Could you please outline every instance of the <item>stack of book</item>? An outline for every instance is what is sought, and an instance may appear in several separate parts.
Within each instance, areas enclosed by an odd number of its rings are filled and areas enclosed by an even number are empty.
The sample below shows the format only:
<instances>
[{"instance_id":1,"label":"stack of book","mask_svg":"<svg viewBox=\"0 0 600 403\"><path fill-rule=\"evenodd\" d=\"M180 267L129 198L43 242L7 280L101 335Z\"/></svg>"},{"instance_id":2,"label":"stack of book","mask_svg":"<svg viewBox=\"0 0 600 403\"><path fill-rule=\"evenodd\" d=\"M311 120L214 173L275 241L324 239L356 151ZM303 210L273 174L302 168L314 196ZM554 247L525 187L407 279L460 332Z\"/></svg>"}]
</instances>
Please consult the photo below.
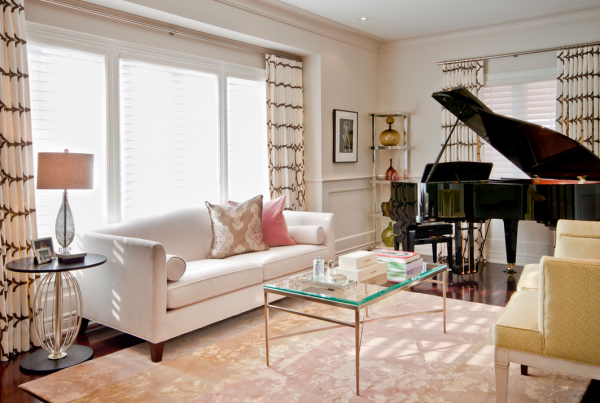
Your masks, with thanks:
<instances>
[{"instance_id":1,"label":"stack of book","mask_svg":"<svg viewBox=\"0 0 600 403\"><path fill-rule=\"evenodd\" d=\"M423 271L423 259L421 258L419 253L382 249L377 251L377 259L379 262L386 263L388 277L408 278L417 275Z\"/></svg>"},{"instance_id":2,"label":"stack of book","mask_svg":"<svg viewBox=\"0 0 600 403\"><path fill-rule=\"evenodd\" d=\"M377 253L365 251L356 252L340 256L339 261L339 266L334 269L336 273L345 275L350 280L361 282L365 281L369 279L386 273L387 265L382 262L378 262Z\"/></svg>"}]
</instances>

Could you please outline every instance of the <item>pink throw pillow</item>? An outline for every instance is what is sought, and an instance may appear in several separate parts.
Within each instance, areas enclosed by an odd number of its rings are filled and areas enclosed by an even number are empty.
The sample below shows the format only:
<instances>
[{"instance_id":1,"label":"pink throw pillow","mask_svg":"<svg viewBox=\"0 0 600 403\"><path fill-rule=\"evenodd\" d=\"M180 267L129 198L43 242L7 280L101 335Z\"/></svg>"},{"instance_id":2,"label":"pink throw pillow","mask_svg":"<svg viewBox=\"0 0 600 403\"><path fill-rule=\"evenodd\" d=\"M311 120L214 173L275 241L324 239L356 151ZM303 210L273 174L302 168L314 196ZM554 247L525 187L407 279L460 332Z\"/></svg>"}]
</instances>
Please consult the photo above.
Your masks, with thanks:
<instances>
[{"instance_id":1,"label":"pink throw pillow","mask_svg":"<svg viewBox=\"0 0 600 403\"><path fill-rule=\"evenodd\" d=\"M281 246L285 246L296 245L296 243L289 235L287 226L283 212L285 205L286 196L284 195L272 200L263 202L262 221L263 241L268 247ZM230 206L236 206L240 203L232 201L228 201Z\"/></svg>"}]
</instances>

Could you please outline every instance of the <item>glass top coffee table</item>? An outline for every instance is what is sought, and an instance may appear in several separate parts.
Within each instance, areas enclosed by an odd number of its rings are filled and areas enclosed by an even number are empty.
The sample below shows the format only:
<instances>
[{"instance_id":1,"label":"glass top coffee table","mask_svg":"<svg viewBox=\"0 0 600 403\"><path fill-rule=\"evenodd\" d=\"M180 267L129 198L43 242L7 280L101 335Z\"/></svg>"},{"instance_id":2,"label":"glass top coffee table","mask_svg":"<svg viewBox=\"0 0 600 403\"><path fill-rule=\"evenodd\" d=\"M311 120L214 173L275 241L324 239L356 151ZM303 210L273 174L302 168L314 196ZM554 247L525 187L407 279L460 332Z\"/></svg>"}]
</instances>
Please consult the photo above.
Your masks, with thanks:
<instances>
[{"instance_id":1,"label":"glass top coffee table","mask_svg":"<svg viewBox=\"0 0 600 403\"><path fill-rule=\"evenodd\" d=\"M426 314L443 313L443 330L446 334L446 312L447 266L434 263L424 263L421 271L404 277L392 276L385 274L369 279L345 290L338 289L353 284L338 284L329 286L325 284L314 285L311 272L293 276L264 286L266 355L267 365L270 365L269 356L269 341L281 338L331 329L341 327L350 327L355 329L356 364L356 392L359 396L359 363L361 339L361 327L366 323L381 320ZM368 307L390 296L407 289L421 282L429 282L441 284L443 288L443 309L410 313L383 317L368 318ZM327 318L269 304L268 299L268 294L276 294L334 306L351 310L355 312L353 323ZM271 337L269 335L269 309L281 311L333 323L333 326ZM442 275L442 280L435 280L431 277ZM361 312L364 308L365 315L361 320Z\"/></svg>"}]
</instances>

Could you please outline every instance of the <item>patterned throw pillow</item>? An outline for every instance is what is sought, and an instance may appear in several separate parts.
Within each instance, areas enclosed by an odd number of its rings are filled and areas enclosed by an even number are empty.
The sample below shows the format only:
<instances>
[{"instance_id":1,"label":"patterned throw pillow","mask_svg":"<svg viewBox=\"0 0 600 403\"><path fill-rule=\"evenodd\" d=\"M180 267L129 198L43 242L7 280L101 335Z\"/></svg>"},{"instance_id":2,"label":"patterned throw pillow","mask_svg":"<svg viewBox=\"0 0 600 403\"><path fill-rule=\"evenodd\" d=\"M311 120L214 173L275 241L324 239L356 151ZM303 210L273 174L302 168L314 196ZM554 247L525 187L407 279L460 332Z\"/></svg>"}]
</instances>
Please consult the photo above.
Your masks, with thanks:
<instances>
[{"instance_id":1,"label":"patterned throw pillow","mask_svg":"<svg viewBox=\"0 0 600 403\"><path fill-rule=\"evenodd\" d=\"M262 211L263 205L262 200L263 196L259 195L242 203L237 206L231 206L213 205L206 201L206 203L211 221L213 233L213 238L209 258L218 259L234 255L251 252L268 250L270 248L263 242L262 223Z\"/></svg>"}]
</instances>

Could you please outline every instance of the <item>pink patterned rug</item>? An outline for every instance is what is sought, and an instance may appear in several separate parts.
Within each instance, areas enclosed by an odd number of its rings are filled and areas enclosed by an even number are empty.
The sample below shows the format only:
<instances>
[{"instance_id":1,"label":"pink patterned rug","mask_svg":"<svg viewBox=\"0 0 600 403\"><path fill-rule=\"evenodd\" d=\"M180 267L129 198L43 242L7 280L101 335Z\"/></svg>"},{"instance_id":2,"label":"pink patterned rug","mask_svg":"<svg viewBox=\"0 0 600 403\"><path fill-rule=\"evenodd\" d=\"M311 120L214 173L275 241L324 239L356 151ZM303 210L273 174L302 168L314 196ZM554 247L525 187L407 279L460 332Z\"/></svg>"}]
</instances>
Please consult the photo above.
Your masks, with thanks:
<instances>
[{"instance_id":1,"label":"pink patterned rug","mask_svg":"<svg viewBox=\"0 0 600 403\"><path fill-rule=\"evenodd\" d=\"M68 369L19 386L48 402L277 402L369 402L438 403L495 402L495 389L491 327L503 308L448 299L448 333L443 335L441 314L411 317L370 323L365 326L361 352L361 397L355 394L354 329L342 328L276 340L271 343L272 366L265 365L264 327L261 322L262 310L258 309L177 338L167 343L165 359L159 364L151 363L146 343ZM590 380L564 374L530 368L530 376L521 376L517 365L511 367L509 402L580 402ZM372 307L370 314L374 317L441 308L441 298L408 292L398 294ZM271 321L273 335L305 330L330 325L295 315L282 315ZM351 312L311 303L303 311L349 321L354 317Z\"/></svg>"}]
</instances>

